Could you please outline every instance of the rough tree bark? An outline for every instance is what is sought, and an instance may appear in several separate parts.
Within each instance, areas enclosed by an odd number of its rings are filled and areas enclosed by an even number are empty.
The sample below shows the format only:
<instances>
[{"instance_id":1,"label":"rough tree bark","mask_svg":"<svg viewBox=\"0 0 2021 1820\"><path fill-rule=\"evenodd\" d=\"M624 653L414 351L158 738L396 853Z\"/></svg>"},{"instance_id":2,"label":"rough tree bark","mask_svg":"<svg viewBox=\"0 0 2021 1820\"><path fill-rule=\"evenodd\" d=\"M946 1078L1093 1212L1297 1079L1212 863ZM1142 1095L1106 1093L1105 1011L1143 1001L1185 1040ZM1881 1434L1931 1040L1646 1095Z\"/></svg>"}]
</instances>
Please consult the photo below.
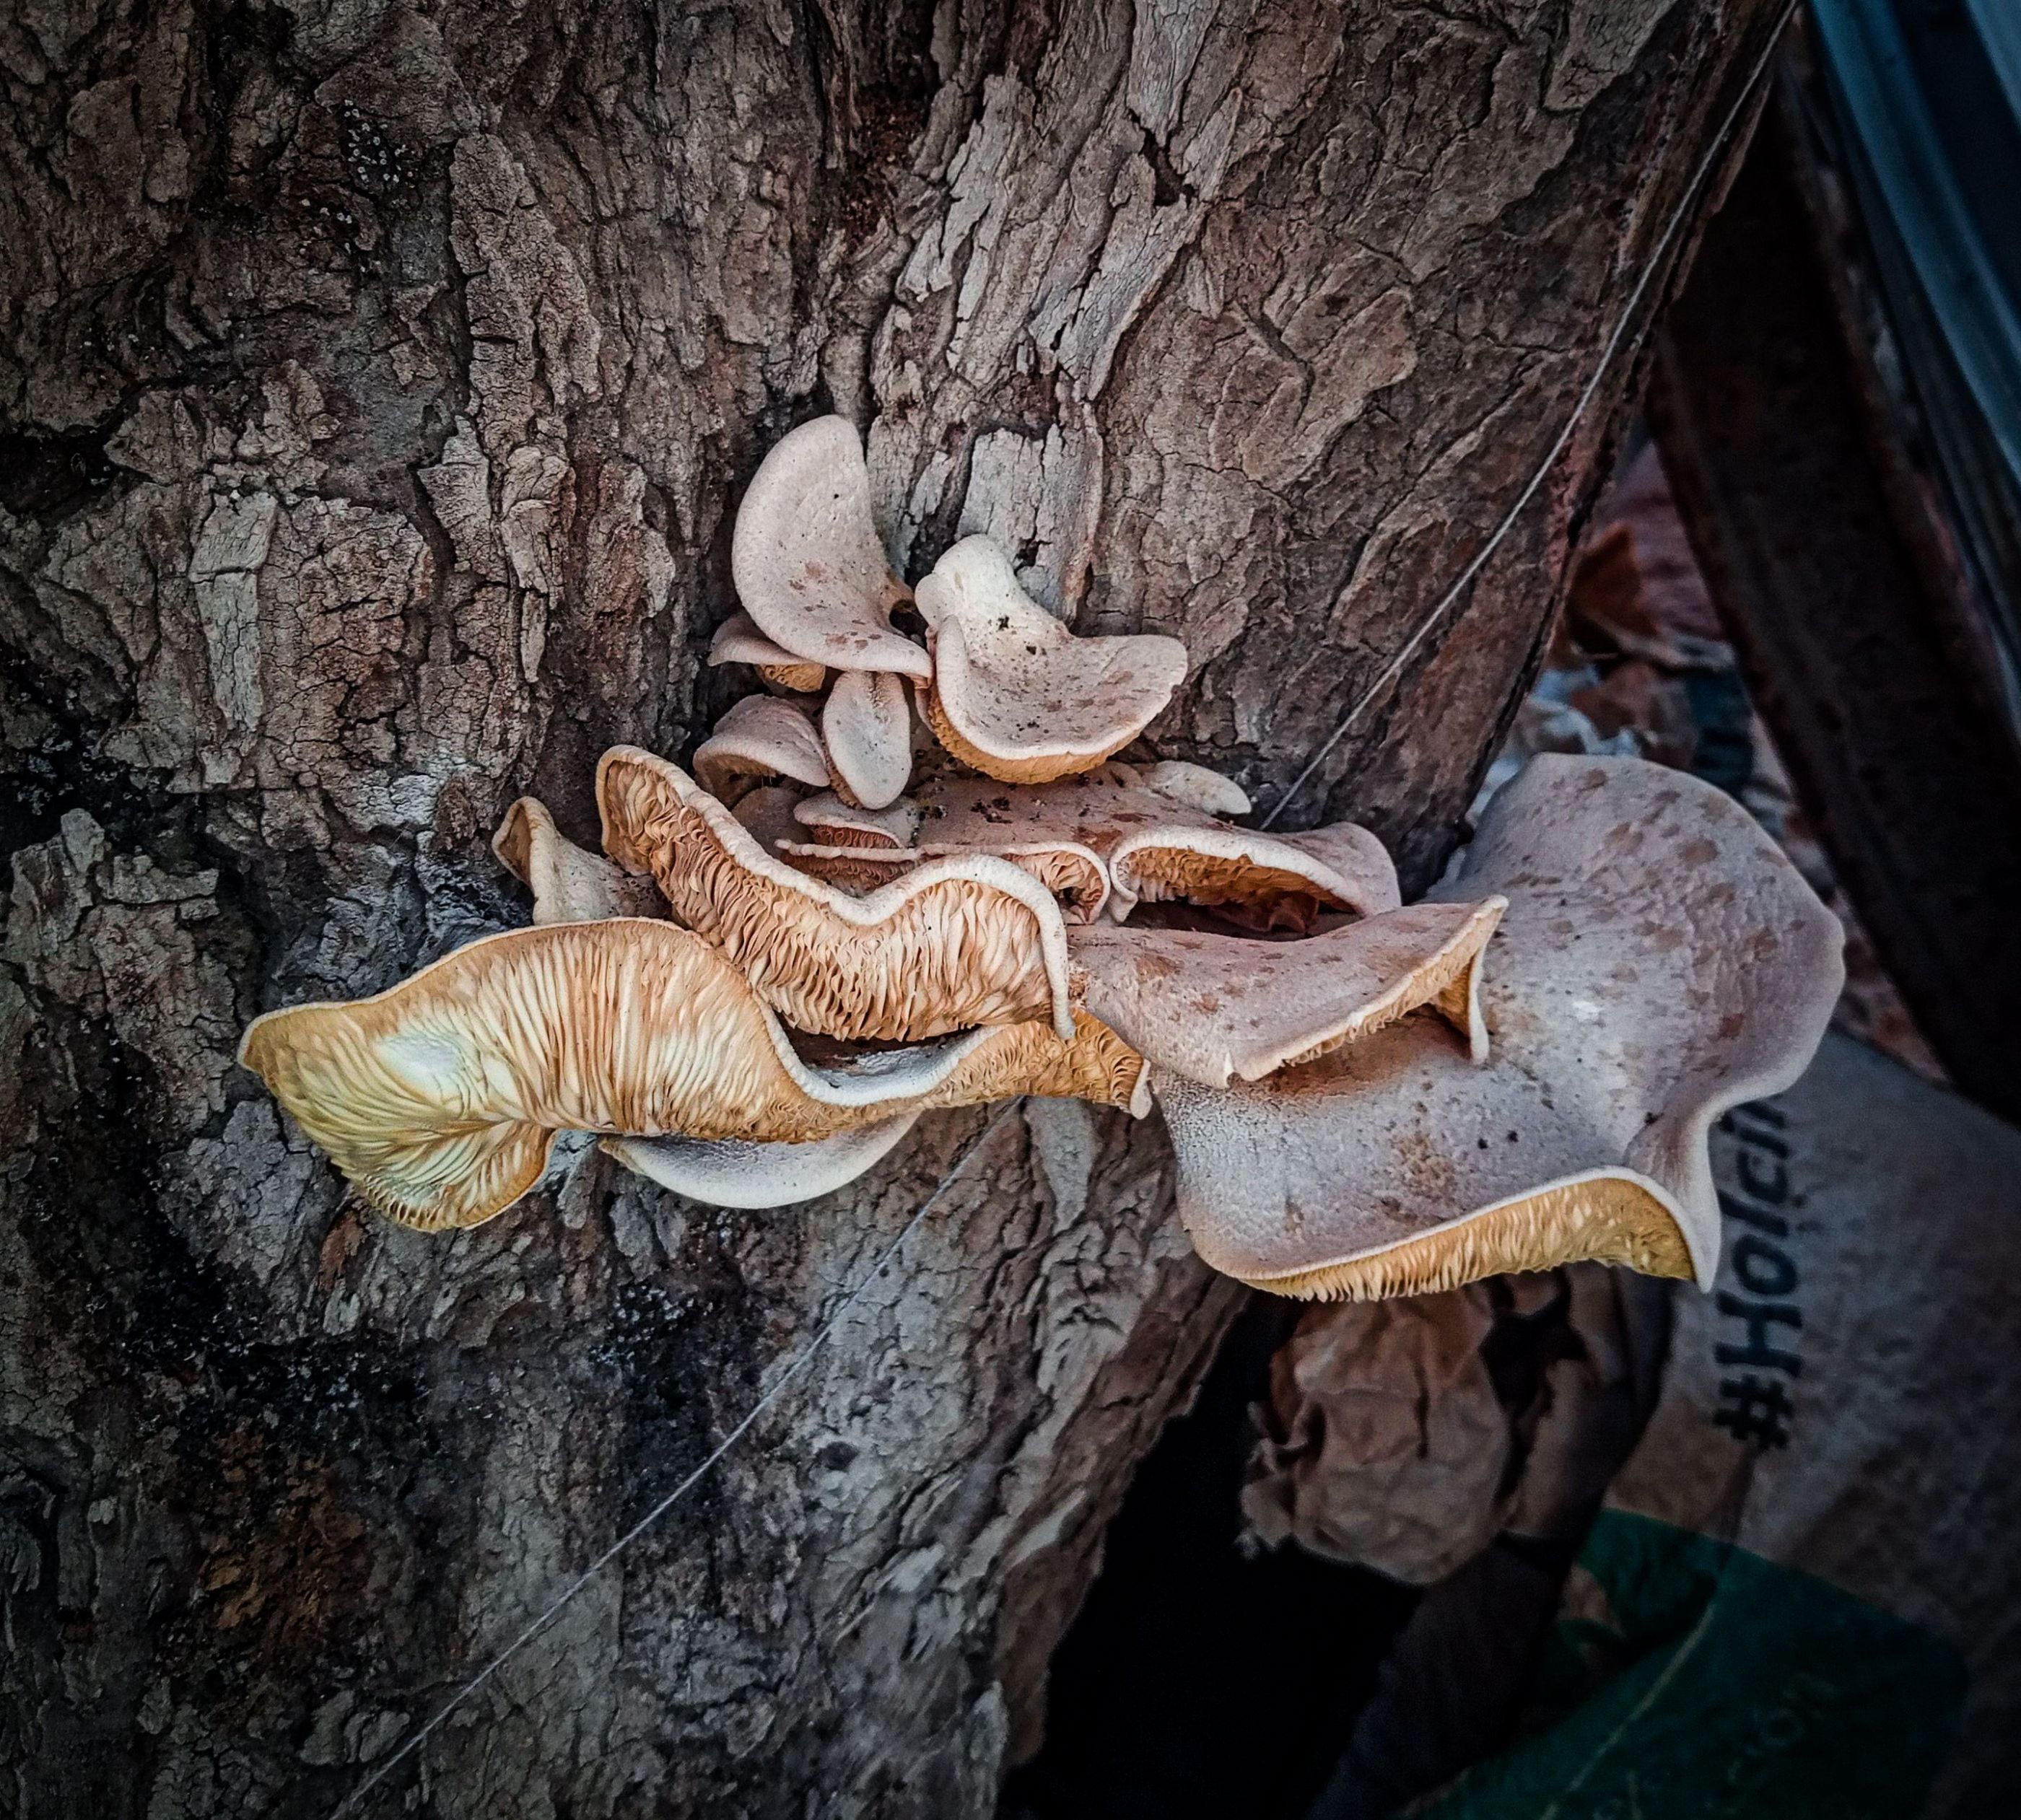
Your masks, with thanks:
<instances>
[{"instance_id":1,"label":"rough tree bark","mask_svg":"<svg viewBox=\"0 0 2021 1820\"><path fill-rule=\"evenodd\" d=\"M725 613L730 512L768 440L822 408L866 425L890 542L912 573L960 532L991 530L1080 625L1178 633L1196 668L1155 747L1231 770L1267 805L1473 551L1549 447L1770 21L1764 0L1470 0L1454 6L1168 2L492 5L453 0L20 0L0 10L0 717L12 774L0 1026L0 1596L6 1603L0 1782L16 1811L103 1820L323 1812L740 1414L982 1126L982 1114L933 1121L861 1188L794 1214L725 1217L650 1191L579 1152L536 1197L481 1230L428 1239L364 1218L231 1057L244 1020L276 1003L369 991L523 910L484 849L501 806L530 788L590 837L592 766L618 740L680 753L724 695L696 657ZM1009 1119L808 1377L722 1469L392 1779L372 1811L457 1815L988 1813L1005 1762L1035 1742L1047 1654L1083 1587L1130 1466L1190 1381L1231 1305L1174 1228L1158 1130L1050 1104ZM1356 730L1287 822L1360 813L1422 881L1451 842L1478 766L1534 661L1633 366L1628 362L1444 634Z\"/></svg>"}]
</instances>

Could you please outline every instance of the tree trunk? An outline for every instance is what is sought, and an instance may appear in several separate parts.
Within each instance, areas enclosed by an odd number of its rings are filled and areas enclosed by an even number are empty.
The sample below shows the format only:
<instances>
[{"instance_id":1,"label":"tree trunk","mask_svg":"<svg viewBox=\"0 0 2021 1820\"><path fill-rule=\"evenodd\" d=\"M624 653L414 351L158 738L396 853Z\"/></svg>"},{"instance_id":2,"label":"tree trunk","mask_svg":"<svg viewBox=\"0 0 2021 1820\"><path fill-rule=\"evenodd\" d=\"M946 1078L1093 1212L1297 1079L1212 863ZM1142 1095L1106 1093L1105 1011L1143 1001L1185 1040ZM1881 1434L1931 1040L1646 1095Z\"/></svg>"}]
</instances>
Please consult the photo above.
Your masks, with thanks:
<instances>
[{"instance_id":1,"label":"tree trunk","mask_svg":"<svg viewBox=\"0 0 2021 1820\"><path fill-rule=\"evenodd\" d=\"M941 1115L858 1188L797 1212L727 1216L647 1188L588 1151L490 1225L432 1238L363 1215L231 1055L257 1010L377 988L525 912L484 844L504 804L530 788L592 840L594 760L621 740L681 755L728 694L697 657L730 606L726 540L737 492L772 439L825 408L865 426L890 545L910 574L963 532L989 530L1076 624L1179 634L1195 672L1153 743L1234 773L1267 808L1471 558L1553 445L1771 23L1764 0L1492 0L1449 13L1363 4L806 5L420 5L394 0L27 0L0 16L0 570L7 802L0 1250L0 1764L17 1811L96 1819L323 1813L711 1447L865 1271L985 1119ZM1157 1123L1034 1102L1005 1122L806 1374L719 1469L377 1790L366 1811L461 1816L989 1813L1004 1764L1034 1744L1048 1651L1075 1607L1132 1463L1194 1378L1233 1303L1176 1230ZM1421 884L1435 869L1539 646L1633 366L1624 359L1495 560L1284 819L1364 816Z\"/></svg>"}]
</instances>

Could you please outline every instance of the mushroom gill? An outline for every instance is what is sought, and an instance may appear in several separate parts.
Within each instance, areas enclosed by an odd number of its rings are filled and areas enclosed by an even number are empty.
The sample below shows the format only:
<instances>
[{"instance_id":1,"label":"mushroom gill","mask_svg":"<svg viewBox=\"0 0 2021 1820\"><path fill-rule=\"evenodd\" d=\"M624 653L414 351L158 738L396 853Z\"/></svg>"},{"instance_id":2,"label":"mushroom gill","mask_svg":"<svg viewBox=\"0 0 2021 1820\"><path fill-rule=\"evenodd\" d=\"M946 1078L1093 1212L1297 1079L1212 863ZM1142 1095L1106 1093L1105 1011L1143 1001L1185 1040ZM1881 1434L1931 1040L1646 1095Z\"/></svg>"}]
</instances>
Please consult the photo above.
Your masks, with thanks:
<instances>
[{"instance_id":1,"label":"mushroom gill","mask_svg":"<svg viewBox=\"0 0 2021 1820\"><path fill-rule=\"evenodd\" d=\"M1065 1041L1043 1024L967 1031L939 1043L819 1068L799 1059L781 1025L728 959L701 937L663 922L624 918L519 930L479 939L371 999L278 1010L254 1021L239 1054L369 1203L402 1221L429 1228L475 1224L502 1210L539 1181L556 1130L794 1144L815 1141L930 1107L966 1105L1011 1093L1065 1094L1142 1109L1142 1061L1096 1020L1083 1016Z\"/></svg>"},{"instance_id":2,"label":"mushroom gill","mask_svg":"<svg viewBox=\"0 0 2021 1820\"><path fill-rule=\"evenodd\" d=\"M1003 781L1036 783L1091 770L1136 737L1164 707L1187 673L1186 650L1180 641L1160 635L1078 637L1024 593L1007 557L986 537L971 537L951 548L918 587L916 603L930 628L934 672L923 698L926 718L945 749L963 764Z\"/></svg>"},{"instance_id":3,"label":"mushroom gill","mask_svg":"<svg viewBox=\"0 0 2021 1820\"><path fill-rule=\"evenodd\" d=\"M1706 1138L1712 1121L1734 1103L1779 1092L1800 1074L1821 1038L1842 979L1838 924L1741 807L1710 785L1640 761L1539 757L1493 800L1460 874L1432 894L1433 902L1508 900L1479 996L1493 1050L1481 1065L1438 1023L1416 1016L1264 1079L1213 1090L1167 1068L1153 1073L1178 1158L1180 1214L1207 1262L1254 1285L1291 1294L1364 1297L1451 1286L1482 1273L1593 1258L1710 1283L1720 1238Z\"/></svg>"},{"instance_id":4,"label":"mushroom gill","mask_svg":"<svg viewBox=\"0 0 2021 1820\"><path fill-rule=\"evenodd\" d=\"M796 1026L835 1037L916 1041L970 1026L1049 1019L1064 1038L1072 1032L1063 919L1053 896L1013 863L990 855L967 854L930 861L861 897L813 878L765 850L720 803L673 765L633 747L608 751L599 766L597 789L607 854L627 871L651 873L680 920L717 945L744 973L759 996Z\"/></svg>"}]
</instances>

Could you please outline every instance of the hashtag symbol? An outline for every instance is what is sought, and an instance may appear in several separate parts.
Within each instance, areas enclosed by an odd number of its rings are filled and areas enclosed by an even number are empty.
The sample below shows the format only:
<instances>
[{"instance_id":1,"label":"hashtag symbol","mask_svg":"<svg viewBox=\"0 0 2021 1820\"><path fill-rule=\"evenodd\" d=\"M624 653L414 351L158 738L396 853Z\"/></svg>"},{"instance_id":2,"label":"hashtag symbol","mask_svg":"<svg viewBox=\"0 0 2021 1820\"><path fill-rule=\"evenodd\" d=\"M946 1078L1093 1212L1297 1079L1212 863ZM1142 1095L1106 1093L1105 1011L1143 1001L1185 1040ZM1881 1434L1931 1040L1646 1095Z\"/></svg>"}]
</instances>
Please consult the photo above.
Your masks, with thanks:
<instances>
[{"instance_id":1,"label":"hashtag symbol","mask_svg":"<svg viewBox=\"0 0 2021 1820\"><path fill-rule=\"evenodd\" d=\"M1737 1441L1779 1448L1786 1446L1789 1438L1788 1423L1794 1408L1784 1385L1779 1380L1750 1374L1721 1381L1719 1388L1721 1405L1712 1418L1716 1425L1728 1429Z\"/></svg>"}]
</instances>

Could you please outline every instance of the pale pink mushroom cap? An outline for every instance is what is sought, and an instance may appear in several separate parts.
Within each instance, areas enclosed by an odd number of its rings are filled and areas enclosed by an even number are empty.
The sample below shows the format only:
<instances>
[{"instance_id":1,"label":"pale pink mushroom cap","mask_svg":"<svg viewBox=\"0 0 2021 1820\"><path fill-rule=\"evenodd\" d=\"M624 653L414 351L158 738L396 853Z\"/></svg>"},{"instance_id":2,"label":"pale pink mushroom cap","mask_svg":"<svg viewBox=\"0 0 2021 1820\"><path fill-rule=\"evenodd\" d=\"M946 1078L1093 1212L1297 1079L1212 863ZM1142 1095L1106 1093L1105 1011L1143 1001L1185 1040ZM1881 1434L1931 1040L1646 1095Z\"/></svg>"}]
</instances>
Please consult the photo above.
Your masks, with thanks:
<instances>
[{"instance_id":1,"label":"pale pink mushroom cap","mask_svg":"<svg viewBox=\"0 0 2021 1820\"><path fill-rule=\"evenodd\" d=\"M889 672L845 672L838 675L822 711L821 731L828 767L837 790L871 810L887 808L903 794L912 770L912 719L905 681Z\"/></svg>"},{"instance_id":2,"label":"pale pink mushroom cap","mask_svg":"<svg viewBox=\"0 0 2021 1820\"><path fill-rule=\"evenodd\" d=\"M1153 1079L1178 1157L1180 1214L1207 1261L1250 1283L1292 1294L1361 1298L1451 1287L1480 1276L1590 1257L1710 1283L1721 1232L1706 1140L1712 1121L1733 1104L1781 1091L1801 1072L1822 1037L1843 979L1839 924L1744 810L1710 784L1640 760L1539 756L1493 800L1460 875L1433 892L1434 901L1508 899L1479 992L1491 1048L1483 1066L1438 1022L1414 1017L1297 1068L1215 1091L1163 1069Z\"/></svg>"},{"instance_id":3,"label":"pale pink mushroom cap","mask_svg":"<svg viewBox=\"0 0 2021 1820\"><path fill-rule=\"evenodd\" d=\"M1136 737L1164 707L1186 675L1186 650L1177 639L1153 634L1080 638L1032 600L1019 585L1008 560L987 538L966 538L947 551L916 591L919 610L934 630L934 672L926 715L941 743L960 761L1000 781L1036 783L1092 769Z\"/></svg>"},{"instance_id":4,"label":"pale pink mushroom cap","mask_svg":"<svg viewBox=\"0 0 2021 1820\"><path fill-rule=\"evenodd\" d=\"M533 921L537 926L625 916L667 917L669 907L650 880L628 875L603 856L577 846L559 834L548 809L537 799L527 795L511 804L492 839L493 851L506 868L529 888L533 897Z\"/></svg>"},{"instance_id":5,"label":"pale pink mushroom cap","mask_svg":"<svg viewBox=\"0 0 2021 1820\"><path fill-rule=\"evenodd\" d=\"M892 571L873 519L868 473L858 432L844 418L829 417L811 420L788 432L763 460L738 511L732 542L732 576L739 599L760 633L794 657L839 670L893 672L925 681L932 675L928 653L890 628L890 612L910 596Z\"/></svg>"},{"instance_id":6,"label":"pale pink mushroom cap","mask_svg":"<svg viewBox=\"0 0 2021 1820\"><path fill-rule=\"evenodd\" d=\"M712 668L737 662L755 667L767 680L795 693L812 693L821 689L826 673L823 664L803 661L763 635L748 613L737 613L718 628L712 639L708 661Z\"/></svg>"},{"instance_id":7,"label":"pale pink mushroom cap","mask_svg":"<svg viewBox=\"0 0 2021 1820\"><path fill-rule=\"evenodd\" d=\"M739 700L727 710L694 755L694 773L705 787L722 799L732 792L740 781L763 777L785 777L818 789L828 786L830 774L820 733L805 708L776 697L756 694Z\"/></svg>"},{"instance_id":8,"label":"pale pink mushroom cap","mask_svg":"<svg viewBox=\"0 0 2021 1820\"><path fill-rule=\"evenodd\" d=\"M1108 925L1069 930L1069 950L1087 1007L1160 1068L1214 1089L1259 1079L1370 1035L1414 1010L1429 1006L1457 1028L1477 1058L1488 1052L1477 996L1481 957L1506 905L1493 897L1480 904L1427 903L1389 911L1304 939L1269 942L1200 931Z\"/></svg>"}]
</instances>

